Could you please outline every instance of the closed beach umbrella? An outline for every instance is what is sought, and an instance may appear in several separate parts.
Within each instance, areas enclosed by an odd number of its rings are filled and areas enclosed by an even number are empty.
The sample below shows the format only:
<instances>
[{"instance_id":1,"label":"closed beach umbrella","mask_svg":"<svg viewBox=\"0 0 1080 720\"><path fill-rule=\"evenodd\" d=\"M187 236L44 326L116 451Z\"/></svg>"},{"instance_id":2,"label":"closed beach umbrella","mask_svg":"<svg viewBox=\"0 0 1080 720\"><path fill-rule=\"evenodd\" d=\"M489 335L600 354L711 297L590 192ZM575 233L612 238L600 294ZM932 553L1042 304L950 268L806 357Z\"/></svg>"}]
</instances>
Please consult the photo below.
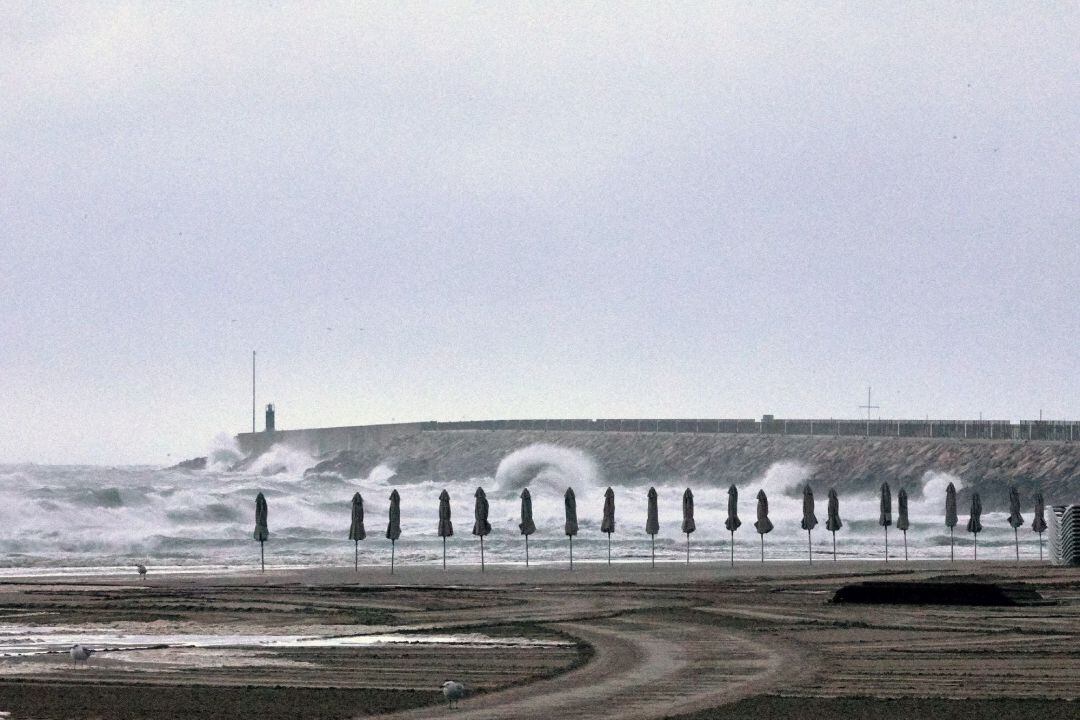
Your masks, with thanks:
<instances>
[{"instance_id":1,"label":"closed beach umbrella","mask_svg":"<svg viewBox=\"0 0 1080 720\"><path fill-rule=\"evenodd\" d=\"M531 495L527 487L521 492L521 520L519 524L519 529L521 533L525 538L525 545L526 565L529 566L529 558L528 541L529 535L533 534L536 530L533 519Z\"/></svg>"},{"instance_id":2,"label":"closed beach umbrella","mask_svg":"<svg viewBox=\"0 0 1080 720\"><path fill-rule=\"evenodd\" d=\"M482 571L483 573L485 568L484 555L483 538L491 532L491 526L488 520L489 506L483 489L478 487L475 493L474 522L472 533L480 538L481 561Z\"/></svg>"},{"instance_id":3,"label":"closed beach umbrella","mask_svg":"<svg viewBox=\"0 0 1080 720\"><path fill-rule=\"evenodd\" d=\"M354 541L354 570L358 570L358 542L366 538L366 532L364 526L364 513L362 495L358 492L353 495L351 506L351 523L349 533L349 539Z\"/></svg>"},{"instance_id":4,"label":"closed beach umbrella","mask_svg":"<svg viewBox=\"0 0 1080 720\"><path fill-rule=\"evenodd\" d=\"M394 573L395 554L396 546L396 540L400 538L401 533L400 522L400 496L396 489L391 492L389 500L389 513L387 530L385 536L392 541L391 573Z\"/></svg>"},{"instance_id":5,"label":"closed beach umbrella","mask_svg":"<svg viewBox=\"0 0 1080 720\"><path fill-rule=\"evenodd\" d=\"M657 494L654 487L650 487L648 494L648 501L646 531L651 536L651 557L652 566L655 567L655 536L658 532L659 528L658 517Z\"/></svg>"},{"instance_id":6,"label":"closed beach umbrella","mask_svg":"<svg viewBox=\"0 0 1080 720\"><path fill-rule=\"evenodd\" d=\"M610 566L611 560L611 535L615 530L615 501L613 489L609 486L605 492L604 501L603 514L601 526L601 532L606 533L608 541L608 563Z\"/></svg>"},{"instance_id":7,"label":"closed beach umbrella","mask_svg":"<svg viewBox=\"0 0 1080 720\"><path fill-rule=\"evenodd\" d=\"M450 497L447 491L443 489L439 497L439 518L438 533L443 542L443 567L444 571L446 567L446 538L453 535L453 527L451 519Z\"/></svg>"},{"instance_id":8,"label":"closed beach umbrella","mask_svg":"<svg viewBox=\"0 0 1080 720\"><path fill-rule=\"evenodd\" d=\"M950 531L950 560L954 561L954 529L958 522L956 492L954 484L950 482L946 489L945 518L945 523Z\"/></svg>"},{"instance_id":9,"label":"closed beach umbrella","mask_svg":"<svg viewBox=\"0 0 1080 720\"><path fill-rule=\"evenodd\" d=\"M1045 505L1042 492L1037 492L1034 497L1035 505L1035 515L1031 529L1039 534L1039 542L1040 562L1043 558L1042 534L1047 528L1045 517Z\"/></svg>"},{"instance_id":10,"label":"closed beach umbrella","mask_svg":"<svg viewBox=\"0 0 1080 720\"><path fill-rule=\"evenodd\" d=\"M982 507L980 498L977 492L972 495L971 509L967 526L967 530L974 534L974 559L977 559L977 534L982 531L981 518Z\"/></svg>"},{"instance_id":11,"label":"closed beach umbrella","mask_svg":"<svg viewBox=\"0 0 1080 720\"><path fill-rule=\"evenodd\" d=\"M837 560L836 549L836 541L835 537L836 531L842 527L842 521L839 514L839 501L835 488L831 488L828 493L827 519L826 528L832 533L834 562Z\"/></svg>"},{"instance_id":12,"label":"closed beach umbrella","mask_svg":"<svg viewBox=\"0 0 1080 720\"><path fill-rule=\"evenodd\" d=\"M755 523L755 527L761 539L761 561L764 562L764 535L773 529L773 525L768 516L769 508L766 494L762 488L757 495L757 519Z\"/></svg>"},{"instance_id":13,"label":"closed beach umbrella","mask_svg":"<svg viewBox=\"0 0 1080 720\"><path fill-rule=\"evenodd\" d=\"M683 514L682 527L682 531L687 537L687 565L690 561L690 533L694 532L696 528L694 517L694 503L692 491L688 488L684 491L682 503Z\"/></svg>"},{"instance_id":14,"label":"closed beach umbrella","mask_svg":"<svg viewBox=\"0 0 1080 720\"><path fill-rule=\"evenodd\" d=\"M570 567L571 571L573 567L573 559L572 546L573 536L578 533L578 525L576 509L576 498L572 488L568 488L564 495L564 509L565 517L564 532L569 537L570 560Z\"/></svg>"},{"instance_id":15,"label":"closed beach umbrella","mask_svg":"<svg viewBox=\"0 0 1080 720\"><path fill-rule=\"evenodd\" d=\"M269 539L268 520L268 507L263 493L259 492L256 497L255 508L256 522L254 532L254 539L260 542L260 555L261 571L265 571L264 554L264 543Z\"/></svg>"},{"instance_id":16,"label":"closed beach umbrella","mask_svg":"<svg viewBox=\"0 0 1080 720\"><path fill-rule=\"evenodd\" d=\"M804 488L803 499L803 516L800 522L801 527L808 532L808 545L809 561L812 565L812 548L811 531L818 523L815 513L815 503L813 493L811 488L808 483Z\"/></svg>"},{"instance_id":17,"label":"closed beach umbrella","mask_svg":"<svg viewBox=\"0 0 1080 720\"><path fill-rule=\"evenodd\" d=\"M1014 530L1014 540L1016 551L1016 559L1019 563L1018 538L1018 528L1023 525L1024 520L1021 514L1020 501L1018 491L1015 485L1009 487L1010 507L1010 515L1008 519L1009 524Z\"/></svg>"},{"instance_id":18,"label":"closed beach umbrella","mask_svg":"<svg viewBox=\"0 0 1080 720\"><path fill-rule=\"evenodd\" d=\"M885 536L885 562L888 562L888 528L892 523L892 508L891 491L887 482L883 482L880 489L880 505L879 524L884 528Z\"/></svg>"},{"instance_id":19,"label":"closed beach umbrella","mask_svg":"<svg viewBox=\"0 0 1080 720\"><path fill-rule=\"evenodd\" d=\"M901 488L897 495L897 502L898 514L896 527L904 533L904 553L905 561L908 561L908 553L906 537L906 533L909 528L908 507L908 496L905 488Z\"/></svg>"},{"instance_id":20,"label":"closed beach umbrella","mask_svg":"<svg viewBox=\"0 0 1080 720\"><path fill-rule=\"evenodd\" d=\"M728 490L727 518L724 525L728 529L731 536L731 542L730 551L732 568L734 563L734 533L741 525L741 521L738 516L737 510L738 498L738 492L736 487L733 483Z\"/></svg>"}]
</instances>

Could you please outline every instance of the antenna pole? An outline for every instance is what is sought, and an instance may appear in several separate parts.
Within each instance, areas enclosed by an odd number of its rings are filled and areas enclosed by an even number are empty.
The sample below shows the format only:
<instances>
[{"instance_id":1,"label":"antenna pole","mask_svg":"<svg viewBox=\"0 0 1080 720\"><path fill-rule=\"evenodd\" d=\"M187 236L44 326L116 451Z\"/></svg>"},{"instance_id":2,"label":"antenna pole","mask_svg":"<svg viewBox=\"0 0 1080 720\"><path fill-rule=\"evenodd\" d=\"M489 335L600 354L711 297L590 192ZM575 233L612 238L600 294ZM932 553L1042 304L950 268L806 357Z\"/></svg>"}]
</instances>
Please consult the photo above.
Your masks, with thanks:
<instances>
[{"instance_id":1,"label":"antenna pole","mask_svg":"<svg viewBox=\"0 0 1080 720\"><path fill-rule=\"evenodd\" d=\"M256 433L256 368L256 351L253 349L252 356L252 433Z\"/></svg>"},{"instance_id":2,"label":"antenna pole","mask_svg":"<svg viewBox=\"0 0 1080 720\"><path fill-rule=\"evenodd\" d=\"M881 406L873 405L871 399L871 387L868 385L867 404L859 407L867 410L866 431L866 437L870 437L871 409L880 409Z\"/></svg>"}]
</instances>

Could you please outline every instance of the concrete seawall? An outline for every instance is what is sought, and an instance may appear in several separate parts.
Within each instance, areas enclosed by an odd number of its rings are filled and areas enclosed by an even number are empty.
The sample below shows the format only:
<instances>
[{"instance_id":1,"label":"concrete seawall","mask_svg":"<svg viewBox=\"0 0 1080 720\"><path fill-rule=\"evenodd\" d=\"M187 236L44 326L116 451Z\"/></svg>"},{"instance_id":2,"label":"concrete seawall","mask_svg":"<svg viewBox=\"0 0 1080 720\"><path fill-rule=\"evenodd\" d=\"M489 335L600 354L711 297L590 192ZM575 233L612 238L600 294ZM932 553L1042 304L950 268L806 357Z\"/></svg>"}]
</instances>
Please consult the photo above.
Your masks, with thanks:
<instances>
[{"instance_id":1,"label":"concrete seawall","mask_svg":"<svg viewBox=\"0 0 1080 720\"><path fill-rule=\"evenodd\" d=\"M385 445L394 440L416 434L422 431L427 423L421 422L323 428L300 429L238 434L236 438L239 448L247 455L261 454L274 445L283 445L301 450L313 456L321 456L338 452L354 450L373 445Z\"/></svg>"}]
</instances>

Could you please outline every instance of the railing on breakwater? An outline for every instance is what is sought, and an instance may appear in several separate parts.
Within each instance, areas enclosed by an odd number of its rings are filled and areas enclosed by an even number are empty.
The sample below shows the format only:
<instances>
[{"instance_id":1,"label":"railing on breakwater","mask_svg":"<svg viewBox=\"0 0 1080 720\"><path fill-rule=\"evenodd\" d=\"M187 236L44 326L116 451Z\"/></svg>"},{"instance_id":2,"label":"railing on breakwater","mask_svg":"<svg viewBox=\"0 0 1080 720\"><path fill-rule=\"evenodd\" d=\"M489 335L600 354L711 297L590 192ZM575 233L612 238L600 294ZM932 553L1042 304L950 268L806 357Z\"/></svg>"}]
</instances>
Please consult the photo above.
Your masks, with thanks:
<instances>
[{"instance_id":1,"label":"railing on breakwater","mask_svg":"<svg viewBox=\"0 0 1080 720\"><path fill-rule=\"evenodd\" d=\"M766 418L762 420L748 419L533 419L441 422L430 421L419 424L424 431L469 430L497 430L698 433L754 435L796 435L844 437L1001 440L1012 441L1050 441L1065 442L1080 441L1080 423L1073 421L931 420L883 420L793 419Z\"/></svg>"}]
</instances>

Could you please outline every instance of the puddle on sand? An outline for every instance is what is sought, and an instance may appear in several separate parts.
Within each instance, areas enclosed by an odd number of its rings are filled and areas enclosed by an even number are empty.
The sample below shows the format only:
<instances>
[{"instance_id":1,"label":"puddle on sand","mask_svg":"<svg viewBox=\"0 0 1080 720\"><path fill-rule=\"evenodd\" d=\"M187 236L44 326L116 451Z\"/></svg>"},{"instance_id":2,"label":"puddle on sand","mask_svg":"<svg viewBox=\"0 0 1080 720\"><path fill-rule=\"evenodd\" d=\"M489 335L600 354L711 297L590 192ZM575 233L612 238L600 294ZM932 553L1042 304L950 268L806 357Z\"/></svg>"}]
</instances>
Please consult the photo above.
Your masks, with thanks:
<instances>
[{"instance_id":1,"label":"puddle on sand","mask_svg":"<svg viewBox=\"0 0 1080 720\"><path fill-rule=\"evenodd\" d=\"M79 644L95 649L97 653L107 652L185 648L253 648L257 649L347 647L368 647L406 644L481 647L557 647L572 644L562 640L543 640L520 637L491 637L476 633L393 633L333 636L241 634L130 634L100 629L54 626L22 626L0 625L0 657L16 657L68 652L72 645Z\"/></svg>"}]
</instances>

